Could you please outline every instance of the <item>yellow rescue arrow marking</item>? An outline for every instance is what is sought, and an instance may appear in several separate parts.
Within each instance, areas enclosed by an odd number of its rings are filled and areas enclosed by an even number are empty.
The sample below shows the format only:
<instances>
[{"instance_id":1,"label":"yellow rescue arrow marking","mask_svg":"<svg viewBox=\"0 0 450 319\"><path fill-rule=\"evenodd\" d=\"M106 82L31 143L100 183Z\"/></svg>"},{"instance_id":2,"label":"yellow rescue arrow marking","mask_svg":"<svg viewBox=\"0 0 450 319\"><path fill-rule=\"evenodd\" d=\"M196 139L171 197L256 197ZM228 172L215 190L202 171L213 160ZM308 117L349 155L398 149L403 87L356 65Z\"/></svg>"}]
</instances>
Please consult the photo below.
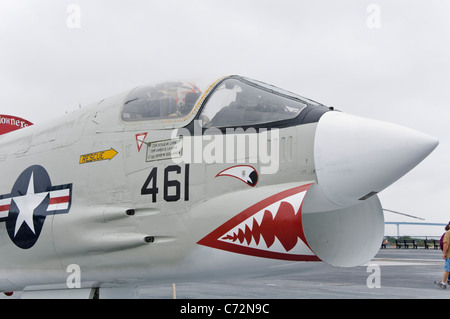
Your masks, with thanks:
<instances>
[{"instance_id":1,"label":"yellow rescue arrow marking","mask_svg":"<svg viewBox=\"0 0 450 319\"><path fill-rule=\"evenodd\" d=\"M79 164L83 164L93 162L105 160L110 160L115 156L119 153L118 152L112 148L111 149L92 153L83 155L80 156L80 160Z\"/></svg>"}]
</instances>

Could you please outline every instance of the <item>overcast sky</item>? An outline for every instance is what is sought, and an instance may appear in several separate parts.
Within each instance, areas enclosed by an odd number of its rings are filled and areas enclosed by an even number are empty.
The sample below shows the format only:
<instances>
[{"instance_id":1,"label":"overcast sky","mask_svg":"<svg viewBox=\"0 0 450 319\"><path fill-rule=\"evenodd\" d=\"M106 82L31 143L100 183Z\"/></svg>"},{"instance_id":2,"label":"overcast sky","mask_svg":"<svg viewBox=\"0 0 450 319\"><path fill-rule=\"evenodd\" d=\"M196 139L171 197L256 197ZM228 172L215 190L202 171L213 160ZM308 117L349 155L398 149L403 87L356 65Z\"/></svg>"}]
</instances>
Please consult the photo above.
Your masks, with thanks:
<instances>
[{"instance_id":1,"label":"overcast sky","mask_svg":"<svg viewBox=\"0 0 450 319\"><path fill-rule=\"evenodd\" d=\"M90 103L140 85L161 80L217 75L238 74L265 81L349 113L404 125L429 134L440 140L438 148L413 171L379 195L385 208L423 217L429 222L448 222L450 218L449 199L450 121L450 2L441 0L353 1L322 0L316 1L284 0L84 0L0 0L0 113L19 116L36 123L52 119ZM426 228L401 226L401 232L421 235L440 234L444 230L439 227ZM386 212L386 221L417 221ZM397 230L388 226L387 232L395 234Z\"/></svg>"}]
</instances>

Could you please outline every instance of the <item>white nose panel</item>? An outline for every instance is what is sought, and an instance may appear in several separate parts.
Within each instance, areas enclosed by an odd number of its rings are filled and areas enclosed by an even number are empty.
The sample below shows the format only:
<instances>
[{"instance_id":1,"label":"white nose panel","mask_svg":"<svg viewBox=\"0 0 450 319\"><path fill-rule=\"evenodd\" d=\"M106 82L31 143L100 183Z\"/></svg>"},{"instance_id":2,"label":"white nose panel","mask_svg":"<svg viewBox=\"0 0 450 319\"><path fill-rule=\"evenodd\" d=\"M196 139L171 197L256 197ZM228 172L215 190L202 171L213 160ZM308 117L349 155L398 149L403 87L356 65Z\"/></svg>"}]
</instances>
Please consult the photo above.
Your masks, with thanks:
<instances>
[{"instance_id":1,"label":"white nose panel","mask_svg":"<svg viewBox=\"0 0 450 319\"><path fill-rule=\"evenodd\" d=\"M432 152L439 143L436 139L420 132L397 125L364 118L334 111L326 113L322 116L318 124L315 137L314 152L317 177L317 183L326 198L334 204L340 207L348 207L356 204L361 200L379 192L397 180L413 168Z\"/></svg>"}]
</instances>

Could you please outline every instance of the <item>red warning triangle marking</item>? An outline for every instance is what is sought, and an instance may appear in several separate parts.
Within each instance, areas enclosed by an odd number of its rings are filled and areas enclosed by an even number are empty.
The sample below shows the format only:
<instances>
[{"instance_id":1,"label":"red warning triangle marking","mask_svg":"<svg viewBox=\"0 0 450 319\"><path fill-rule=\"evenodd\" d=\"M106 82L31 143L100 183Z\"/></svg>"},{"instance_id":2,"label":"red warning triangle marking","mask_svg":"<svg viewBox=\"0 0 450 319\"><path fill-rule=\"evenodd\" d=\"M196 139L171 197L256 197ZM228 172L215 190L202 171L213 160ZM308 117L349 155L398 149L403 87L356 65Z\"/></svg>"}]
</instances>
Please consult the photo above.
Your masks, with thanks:
<instances>
[{"instance_id":1,"label":"red warning triangle marking","mask_svg":"<svg viewBox=\"0 0 450 319\"><path fill-rule=\"evenodd\" d=\"M141 133L134 135L136 136L136 140L138 152L140 152L141 149L145 139L148 133L146 131L145 133Z\"/></svg>"}]
</instances>

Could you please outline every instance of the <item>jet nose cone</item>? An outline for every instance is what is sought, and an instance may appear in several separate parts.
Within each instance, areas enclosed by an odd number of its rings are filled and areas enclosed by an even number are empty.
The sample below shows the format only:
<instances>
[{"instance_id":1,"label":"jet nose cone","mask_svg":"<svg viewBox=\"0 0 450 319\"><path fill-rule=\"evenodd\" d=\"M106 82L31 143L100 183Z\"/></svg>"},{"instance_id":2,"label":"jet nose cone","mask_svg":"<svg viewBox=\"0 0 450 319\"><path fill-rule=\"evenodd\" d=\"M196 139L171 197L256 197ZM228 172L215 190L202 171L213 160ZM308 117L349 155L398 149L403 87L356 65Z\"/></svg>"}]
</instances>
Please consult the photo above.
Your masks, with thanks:
<instances>
[{"instance_id":1,"label":"jet nose cone","mask_svg":"<svg viewBox=\"0 0 450 319\"><path fill-rule=\"evenodd\" d=\"M417 131L394 124L368 119L339 112L328 112L322 116L318 124L315 137L314 152L318 185L327 199L334 204L341 207L347 207L355 204L379 192L397 180L417 165L437 147L438 141L432 137Z\"/></svg>"}]
</instances>

